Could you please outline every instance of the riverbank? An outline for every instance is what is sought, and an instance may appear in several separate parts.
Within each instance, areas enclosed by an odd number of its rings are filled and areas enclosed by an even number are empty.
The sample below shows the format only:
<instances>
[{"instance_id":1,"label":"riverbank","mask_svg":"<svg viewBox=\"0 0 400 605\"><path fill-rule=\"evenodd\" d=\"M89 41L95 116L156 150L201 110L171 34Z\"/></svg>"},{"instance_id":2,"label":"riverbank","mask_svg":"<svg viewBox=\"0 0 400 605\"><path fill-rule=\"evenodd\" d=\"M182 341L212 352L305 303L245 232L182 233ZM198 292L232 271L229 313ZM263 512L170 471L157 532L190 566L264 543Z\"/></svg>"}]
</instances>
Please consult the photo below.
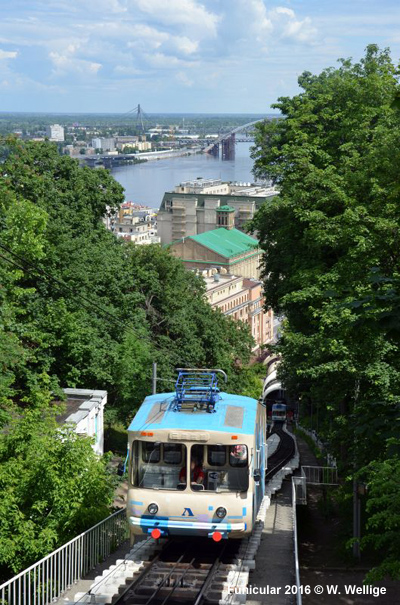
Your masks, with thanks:
<instances>
[{"instance_id":1,"label":"riverbank","mask_svg":"<svg viewBox=\"0 0 400 605\"><path fill-rule=\"evenodd\" d=\"M194 148L188 148L173 150L168 150L149 152L143 152L139 154L135 154L133 157L147 160L147 161L164 159L178 157L187 156L202 153L203 150L202 147L196 147Z\"/></svg>"}]
</instances>

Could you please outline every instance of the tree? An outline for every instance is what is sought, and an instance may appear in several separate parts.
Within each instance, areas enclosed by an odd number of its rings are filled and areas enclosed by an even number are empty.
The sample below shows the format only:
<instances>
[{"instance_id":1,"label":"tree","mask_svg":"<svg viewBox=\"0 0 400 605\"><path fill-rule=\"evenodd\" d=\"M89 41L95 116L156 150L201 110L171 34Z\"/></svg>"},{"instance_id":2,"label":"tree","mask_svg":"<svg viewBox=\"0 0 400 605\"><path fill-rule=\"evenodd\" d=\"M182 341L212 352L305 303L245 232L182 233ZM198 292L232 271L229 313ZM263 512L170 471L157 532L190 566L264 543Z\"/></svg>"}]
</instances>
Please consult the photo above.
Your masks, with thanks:
<instances>
[{"instance_id":1,"label":"tree","mask_svg":"<svg viewBox=\"0 0 400 605\"><path fill-rule=\"evenodd\" d=\"M55 395L63 396L62 387L101 388L109 392L107 409L125 423L130 420L146 395L151 394L151 363L157 360L161 379L175 379L177 366L220 367L229 374L234 389L241 389L238 366L249 361L253 342L248 327L239 325L211 308L205 299L205 285L200 278L186 270L181 262L159 246L136 246L118 239L106 230L102 220L106 212L116 212L124 198L122 188L106 170L96 171L82 166L74 159L59 155L56 146L50 143L24 143L10 138L0 141L0 466L0 565L5 573L17 572L108 514L112 487L103 461L96 458L87 439L81 439L71 430L56 427L53 409L49 403ZM171 390L171 385L163 381L163 390Z\"/></svg>"},{"instance_id":2,"label":"tree","mask_svg":"<svg viewBox=\"0 0 400 605\"><path fill-rule=\"evenodd\" d=\"M15 573L39 559L57 546L66 542L77 534L98 522L108 515L114 492L114 483L106 468L106 460L98 458L92 449L90 439L78 436L72 428L65 427L60 429L55 422L55 412L31 411L13 419L7 432L0 434L0 487L2 495L0 503L0 567L3 577L8 573Z\"/></svg>"},{"instance_id":3,"label":"tree","mask_svg":"<svg viewBox=\"0 0 400 605\"><path fill-rule=\"evenodd\" d=\"M131 247L130 268L133 279L138 285L143 302L143 309L152 337L154 352L154 360L158 362L160 375L170 379L176 376L176 367L219 367L233 375L236 371L235 361L238 357L244 364L249 361L253 341L247 326L241 325L224 316L219 310L213 310L205 299L205 285L203 279L185 269L183 263L158 245Z\"/></svg>"},{"instance_id":4,"label":"tree","mask_svg":"<svg viewBox=\"0 0 400 605\"><path fill-rule=\"evenodd\" d=\"M387 440L399 433L400 387L400 334L383 319L393 315L396 302L391 288L398 276L400 211L398 202L399 180L397 166L399 159L400 115L396 105L400 93L397 75L388 50L381 51L371 44L359 64L343 59L337 69L329 68L316 77L307 72L298 79L302 93L292 98L281 98L274 107L280 109L284 118L257 125L256 146L253 153L256 176L271 178L280 185L280 195L264 205L254 220L252 228L258 230L264 252L263 273L267 305L285 316L283 336L278 348L283 356L281 374L288 389L301 398L305 413L318 410L319 430L330 441L344 468L351 472L376 460L378 464L387 458ZM381 277L380 283L373 279L374 272Z\"/></svg>"},{"instance_id":5,"label":"tree","mask_svg":"<svg viewBox=\"0 0 400 605\"><path fill-rule=\"evenodd\" d=\"M363 547L371 545L385 553L382 561L368 573L366 580L370 583L383 580L388 576L400 580L400 574L400 456L392 455L388 451L388 456L385 460L371 462L359 475L367 478L369 491L366 507L369 516L366 523L366 534L361 543Z\"/></svg>"},{"instance_id":6,"label":"tree","mask_svg":"<svg viewBox=\"0 0 400 605\"><path fill-rule=\"evenodd\" d=\"M236 373L235 358L245 362L250 356L252 341L249 331L210 308L204 297L204 284L199 278L185 270L181 262L159 246L141 247L119 240L105 229L102 219L107 211L116 211L123 199L122 189L106 170L98 171L79 166L77 161L58 154L55 146L49 143L39 144L5 140L3 147L3 162L0 166L7 192L1 209L0 244L5 246L0 265L9 286L0 291L5 307L12 309L7 329L24 354L14 366L10 350L9 363L4 369L11 399L16 403L41 401L41 391L59 391L61 386L82 386L107 389L109 393L109 410L117 408L121 419L128 420L151 388L151 361L158 361L161 376L172 379L178 366L219 366L231 373Z\"/></svg>"}]
</instances>

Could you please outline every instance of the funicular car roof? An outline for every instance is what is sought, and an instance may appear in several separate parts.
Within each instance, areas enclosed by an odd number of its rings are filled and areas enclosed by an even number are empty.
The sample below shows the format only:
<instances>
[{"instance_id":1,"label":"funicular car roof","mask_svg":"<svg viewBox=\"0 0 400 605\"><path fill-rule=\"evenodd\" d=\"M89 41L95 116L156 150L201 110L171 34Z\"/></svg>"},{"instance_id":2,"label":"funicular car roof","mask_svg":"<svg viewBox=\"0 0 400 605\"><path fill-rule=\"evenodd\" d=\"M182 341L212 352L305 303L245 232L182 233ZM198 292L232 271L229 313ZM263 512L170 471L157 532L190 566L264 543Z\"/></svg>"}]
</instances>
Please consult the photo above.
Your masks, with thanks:
<instances>
[{"instance_id":1,"label":"funicular car roof","mask_svg":"<svg viewBox=\"0 0 400 605\"><path fill-rule=\"evenodd\" d=\"M258 402L254 399L248 397L221 392L215 407L215 412L210 413L205 410L188 410L174 411L175 392L152 395L146 397L127 430L138 432L142 431L171 430L196 430L246 434L250 435L254 434Z\"/></svg>"}]
</instances>

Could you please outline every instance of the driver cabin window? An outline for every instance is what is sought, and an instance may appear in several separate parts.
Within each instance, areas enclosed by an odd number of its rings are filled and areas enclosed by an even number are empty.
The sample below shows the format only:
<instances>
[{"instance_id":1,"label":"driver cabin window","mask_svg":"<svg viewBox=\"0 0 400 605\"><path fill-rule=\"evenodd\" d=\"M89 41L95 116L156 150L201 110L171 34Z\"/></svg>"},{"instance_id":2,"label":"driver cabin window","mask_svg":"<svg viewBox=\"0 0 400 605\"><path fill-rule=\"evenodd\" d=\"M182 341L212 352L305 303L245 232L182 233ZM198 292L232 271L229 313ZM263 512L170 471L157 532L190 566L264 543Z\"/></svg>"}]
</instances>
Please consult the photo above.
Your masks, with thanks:
<instances>
[{"instance_id":1,"label":"driver cabin window","mask_svg":"<svg viewBox=\"0 0 400 605\"><path fill-rule=\"evenodd\" d=\"M138 440L133 443L131 461L132 466L131 473L131 481L133 486L145 489L156 489L177 490L180 482L179 475L181 467L186 465L186 446L182 444L157 442L147 442Z\"/></svg>"},{"instance_id":2,"label":"driver cabin window","mask_svg":"<svg viewBox=\"0 0 400 605\"><path fill-rule=\"evenodd\" d=\"M247 491L249 482L248 469L248 449L246 445L242 444L236 444L231 446L219 444L214 445L200 446L193 446L191 452L191 489L194 491L209 491L218 492L241 491L239 492ZM199 455L198 447L201 447L205 454L202 459Z\"/></svg>"}]
</instances>

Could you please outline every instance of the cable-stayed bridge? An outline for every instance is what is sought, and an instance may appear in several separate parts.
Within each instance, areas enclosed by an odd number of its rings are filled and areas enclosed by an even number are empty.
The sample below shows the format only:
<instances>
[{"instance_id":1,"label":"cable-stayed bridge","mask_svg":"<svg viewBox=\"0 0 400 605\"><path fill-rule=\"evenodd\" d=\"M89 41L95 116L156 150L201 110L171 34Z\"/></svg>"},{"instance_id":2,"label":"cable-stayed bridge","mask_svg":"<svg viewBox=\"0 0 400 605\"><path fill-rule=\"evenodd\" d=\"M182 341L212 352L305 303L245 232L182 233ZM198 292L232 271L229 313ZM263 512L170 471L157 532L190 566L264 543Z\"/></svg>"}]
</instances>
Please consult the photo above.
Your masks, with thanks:
<instances>
[{"instance_id":1,"label":"cable-stayed bridge","mask_svg":"<svg viewBox=\"0 0 400 605\"><path fill-rule=\"evenodd\" d=\"M234 159L235 155L235 144L237 141L236 134L240 132L244 132L248 130L257 123L264 121L264 119L258 119L260 120L253 121L237 127L229 132L219 136L218 139L214 139L211 143L204 148L203 151L217 157L221 148L222 159L228 159L226 160Z\"/></svg>"}]
</instances>

